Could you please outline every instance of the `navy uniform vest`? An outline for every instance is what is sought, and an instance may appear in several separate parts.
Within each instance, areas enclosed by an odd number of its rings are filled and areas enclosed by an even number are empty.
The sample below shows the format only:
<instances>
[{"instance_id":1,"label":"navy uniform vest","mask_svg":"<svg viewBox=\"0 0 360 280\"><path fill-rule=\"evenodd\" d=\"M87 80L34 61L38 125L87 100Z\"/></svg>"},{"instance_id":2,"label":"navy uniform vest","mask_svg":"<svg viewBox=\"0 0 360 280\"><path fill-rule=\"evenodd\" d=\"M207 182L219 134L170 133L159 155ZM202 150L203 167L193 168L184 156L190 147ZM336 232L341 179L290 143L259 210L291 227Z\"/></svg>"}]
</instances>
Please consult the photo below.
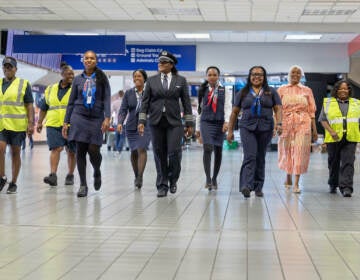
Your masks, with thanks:
<instances>
[{"instance_id":1,"label":"navy uniform vest","mask_svg":"<svg viewBox=\"0 0 360 280\"><path fill-rule=\"evenodd\" d=\"M224 114L225 94L225 87L221 86L218 87L217 106L216 113L214 113L212 109L211 104L208 107L208 98L209 88L205 89L204 96L202 101L201 120L202 121L224 121Z\"/></svg>"}]
</instances>

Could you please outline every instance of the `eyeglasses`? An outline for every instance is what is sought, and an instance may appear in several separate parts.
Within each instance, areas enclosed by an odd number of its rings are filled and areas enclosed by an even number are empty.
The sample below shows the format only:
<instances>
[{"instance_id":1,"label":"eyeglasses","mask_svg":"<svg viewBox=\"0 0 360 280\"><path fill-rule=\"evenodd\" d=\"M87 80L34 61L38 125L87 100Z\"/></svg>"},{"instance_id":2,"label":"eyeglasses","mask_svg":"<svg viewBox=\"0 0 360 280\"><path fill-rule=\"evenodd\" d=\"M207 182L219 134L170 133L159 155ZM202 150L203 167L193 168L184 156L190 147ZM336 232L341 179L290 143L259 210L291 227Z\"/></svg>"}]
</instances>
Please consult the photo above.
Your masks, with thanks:
<instances>
[{"instance_id":1,"label":"eyeglasses","mask_svg":"<svg viewBox=\"0 0 360 280\"><path fill-rule=\"evenodd\" d=\"M6 64L2 66L4 67L2 68L9 69L15 68L10 64Z\"/></svg>"},{"instance_id":2,"label":"eyeglasses","mask_svg":"<svg viewBox=\"0 0 360 280\"><path fill-rule=\"evenodd\" d=\"M256 77L262 77L265 75L261 73L251 73L251 76Z\"/></svg>"},{"instance_id":3,"label":"eyeglasses","mask_svg":"<svg viewBox=\"0 0 360 280\"><path fill-rule=\"evenodd\" d=\"M167 61L160 61L157 63L162 64L167 64L171 62Z\"/></svg>"}]
</instances>

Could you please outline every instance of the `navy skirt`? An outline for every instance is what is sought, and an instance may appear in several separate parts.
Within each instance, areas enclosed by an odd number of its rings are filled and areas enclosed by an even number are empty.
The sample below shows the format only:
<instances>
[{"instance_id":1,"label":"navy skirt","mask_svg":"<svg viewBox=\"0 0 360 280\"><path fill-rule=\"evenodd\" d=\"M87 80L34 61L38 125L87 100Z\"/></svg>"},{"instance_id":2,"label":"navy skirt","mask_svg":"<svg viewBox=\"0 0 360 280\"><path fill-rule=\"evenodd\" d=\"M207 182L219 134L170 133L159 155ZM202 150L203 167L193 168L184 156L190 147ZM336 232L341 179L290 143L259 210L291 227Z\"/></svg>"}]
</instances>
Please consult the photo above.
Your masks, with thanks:
<instances>
[{"instance_id":1,"label":"navy skirt","mask_svg":"<svg viewBox=\"0 0 360 280\"><path fill-rule=\"evenodd\" d=\"M144 149L148 149L150 143L151 137L149 126L145 126L144 132L144 136L140 136L137 130L126 130L126 137L127 137L130 150L133 151L141 148Z\"/></svg>"},{"instance_id":2,"label":"navy skirt","mask_svg":"<svg viewBox=\"0 0 360 280\"><path fill-rule=\"evenodd\" d=\"M222 121L201 121L200 127L200 131L203 143L204 144L209 144L217 146L223 146L223 144L225 133L222 132L222 130L224 122Z\"/></svg>"},{"instance_id":3,"label":"navy skirt","mask_svg":"<svg viewBox=\"0 0 360 280\"><path fill-rule=\"evenodd\" d=\"M87 143L96 145L101 146L103 142L103 134L101 130L102 125L104 118L100 118L88 117L77 113L77 112L73 111L70 121L70 126L68 134L68 141L73 141Z\"/></svg>"}]
</instances>

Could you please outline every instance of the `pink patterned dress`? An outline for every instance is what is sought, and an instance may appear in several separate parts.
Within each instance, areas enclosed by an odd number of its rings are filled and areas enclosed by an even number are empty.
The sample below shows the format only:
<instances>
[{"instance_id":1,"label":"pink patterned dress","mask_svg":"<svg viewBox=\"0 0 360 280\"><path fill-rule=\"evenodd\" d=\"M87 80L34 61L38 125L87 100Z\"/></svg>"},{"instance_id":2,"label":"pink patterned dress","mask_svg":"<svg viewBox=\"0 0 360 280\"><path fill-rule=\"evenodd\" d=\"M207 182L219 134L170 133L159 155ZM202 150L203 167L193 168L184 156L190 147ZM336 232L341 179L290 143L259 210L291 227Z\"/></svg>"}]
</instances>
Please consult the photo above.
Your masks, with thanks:
<instances>
[{"instance_id":1,"label":"pink patterned dress","mask_svg":"<svg viewBox=\"0 0 360 280\"><path fill-rule=\"evenodd\" d=\"M305 173L307 171L309 162L311 145L311 118L315 118L316 107L312 91L310 88L300 84L294 85L289 84L279 88L278 91L282 101L282 128L283 130L278 143L278 164L280 169L284 170L288 174L293 174L297 175Z\"/></svg>"}]
</instances>

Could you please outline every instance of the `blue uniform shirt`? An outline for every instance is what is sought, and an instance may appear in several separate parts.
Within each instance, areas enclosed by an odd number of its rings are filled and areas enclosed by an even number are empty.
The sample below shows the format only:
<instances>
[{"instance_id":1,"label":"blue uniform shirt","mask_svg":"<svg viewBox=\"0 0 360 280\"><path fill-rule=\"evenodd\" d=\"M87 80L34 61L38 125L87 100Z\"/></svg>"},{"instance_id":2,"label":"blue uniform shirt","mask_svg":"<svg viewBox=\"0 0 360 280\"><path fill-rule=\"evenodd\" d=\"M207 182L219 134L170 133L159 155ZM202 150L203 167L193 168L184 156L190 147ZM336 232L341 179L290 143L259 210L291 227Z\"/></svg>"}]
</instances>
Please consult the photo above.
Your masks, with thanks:
<instances>
[{"instance_id":1,"label":"blue uniform shirt","mask_svg":"<svg viewBox=\"0 0 360 280\"><path fill-rule=\"evenodd\" d=\"M238 92L235 97L234 106L238 107L243 110L239 124L240 128L241 127L247 128L248 130L255 131L255 130L264 131L273 130L274 126L273 115L273 107L277 105L281 105L281 100L279 95L275 89L269 86L269 91L264 92L261 96L260 99L261 108L260 115L254 114L251 111L251 106L253 105L255 98L250 92L241 99L241 91Z\"/></svg>"}]
</instances>

